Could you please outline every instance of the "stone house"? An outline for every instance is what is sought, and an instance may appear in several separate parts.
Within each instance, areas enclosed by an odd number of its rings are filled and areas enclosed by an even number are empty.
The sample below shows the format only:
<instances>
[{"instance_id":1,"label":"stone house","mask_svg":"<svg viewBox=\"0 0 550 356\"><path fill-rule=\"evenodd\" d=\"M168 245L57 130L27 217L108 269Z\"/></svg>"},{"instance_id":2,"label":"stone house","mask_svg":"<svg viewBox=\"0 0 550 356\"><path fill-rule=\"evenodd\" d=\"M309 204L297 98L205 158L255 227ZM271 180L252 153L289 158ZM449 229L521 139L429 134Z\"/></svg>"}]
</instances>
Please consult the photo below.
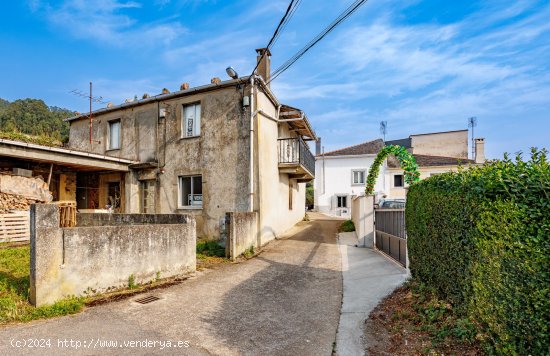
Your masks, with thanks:
<instances>
[{"instance_id":1,"label":"stone house","mask_svg":"<svg viewBox=\"0 0 550 356\"><path fill-rule=\"evenodd\" d=\"M79 114L66 120L70 123L69 149L71 149L133 162L126 172L76 172L77 187L75 197L79 209L112 207L117 211L127 213L183 213L195 216L197 223L197 236L205 238L215 238L224 232L226 212L258 212L259 243L264 243L287 230L303 218L305 210L305 183L313 179L315 159L305 141L317 139L304 111L280 103L266 82L269 78L270 53L259 48L257 58L259 62L257 74L223 81L214 77L210 84L192 88L185 82L179 90L171 93L165 89L162 94L154 96L145 95L139 100L130 100L118 106L109 106L92 112L92 121L89 114Z\"/></svg>"}]
</instances>

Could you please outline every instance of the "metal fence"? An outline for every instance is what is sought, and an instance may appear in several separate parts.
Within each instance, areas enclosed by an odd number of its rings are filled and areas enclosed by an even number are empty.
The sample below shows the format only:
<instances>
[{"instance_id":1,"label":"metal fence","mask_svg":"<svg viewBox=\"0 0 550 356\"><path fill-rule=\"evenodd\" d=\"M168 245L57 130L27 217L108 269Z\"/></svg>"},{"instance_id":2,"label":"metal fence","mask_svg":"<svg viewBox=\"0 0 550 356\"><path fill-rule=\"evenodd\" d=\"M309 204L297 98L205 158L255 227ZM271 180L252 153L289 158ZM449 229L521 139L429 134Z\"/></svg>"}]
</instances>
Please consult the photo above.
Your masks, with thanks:
<instances>
[{"instance_id":1,"label":"metal fence","mask_svg":"<svg viewBox=\"0 0 550 356\"><path fill-rule=\"evenodd\" d=\"M300 138L289 138L285 139L278 139L278 149L279 163L292 163L301 165L312 174L316 173L315 172L315 158L309 149L306 143Z\"/></svg>"},{"instance_id":2,"label":"metal fence","mask_svg":"<svg viewBox=\"0 0 550 356\"><path fill-rule=\"evenodd\" d=\"M375 242L376 248L391 257L405 267L407 267L407 240L405 224L405 209L389 209L377 208L375 211Z\"/></svg>"}]
</instances>

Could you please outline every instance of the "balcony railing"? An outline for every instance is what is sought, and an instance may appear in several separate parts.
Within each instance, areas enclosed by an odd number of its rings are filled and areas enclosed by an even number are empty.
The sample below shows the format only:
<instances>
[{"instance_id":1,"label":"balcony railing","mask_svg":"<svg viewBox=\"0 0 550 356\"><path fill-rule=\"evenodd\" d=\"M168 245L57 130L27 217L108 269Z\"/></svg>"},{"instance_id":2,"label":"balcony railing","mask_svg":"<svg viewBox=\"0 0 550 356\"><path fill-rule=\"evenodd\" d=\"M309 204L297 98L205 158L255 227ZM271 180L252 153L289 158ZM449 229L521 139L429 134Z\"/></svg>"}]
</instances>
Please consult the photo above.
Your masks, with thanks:
<instances>
[{"instance_id":1,"label":"balcony railing","mask_svg":"<svg viewBox=\"0 0 550 356\"><path fill-rule=\"evenodd\" d=\"M278 139L278 148L279 164L290 165L297 165L301 166L312 176L314 176L315 170L315 160L314 155L310 151L306 143L300 138Z\"/></svg>"}]
</instances>

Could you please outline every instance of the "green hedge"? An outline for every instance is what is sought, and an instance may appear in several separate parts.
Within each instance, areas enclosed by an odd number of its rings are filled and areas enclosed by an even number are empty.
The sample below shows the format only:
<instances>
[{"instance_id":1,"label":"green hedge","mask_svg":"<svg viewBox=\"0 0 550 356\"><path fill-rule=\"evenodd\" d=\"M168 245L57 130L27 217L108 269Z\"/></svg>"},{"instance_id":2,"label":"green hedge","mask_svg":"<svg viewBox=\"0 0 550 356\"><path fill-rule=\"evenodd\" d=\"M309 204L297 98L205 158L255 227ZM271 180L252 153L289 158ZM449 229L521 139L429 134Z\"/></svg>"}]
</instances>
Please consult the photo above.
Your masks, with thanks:
<instances>
[{"instance_id":1,"label":"green hedge","mask_svg":"<svg viewBox=\"0 0 550 356\"><path fill-rule=\"evenodd\" d=\"M523 161L519 155L514 161L505 156L504 160L489 162L483 166L435 176L410 187L407 198L406 213L410 267L413 277L435 289L440 297L450 302L460 312L479 323L486 332L486 342L490 351L500 354L549 354L547 318L550 308L549 298L550 242L550 167L545 150L539 151L532 149L530 161Z\"/></svg>"}]
</instances>

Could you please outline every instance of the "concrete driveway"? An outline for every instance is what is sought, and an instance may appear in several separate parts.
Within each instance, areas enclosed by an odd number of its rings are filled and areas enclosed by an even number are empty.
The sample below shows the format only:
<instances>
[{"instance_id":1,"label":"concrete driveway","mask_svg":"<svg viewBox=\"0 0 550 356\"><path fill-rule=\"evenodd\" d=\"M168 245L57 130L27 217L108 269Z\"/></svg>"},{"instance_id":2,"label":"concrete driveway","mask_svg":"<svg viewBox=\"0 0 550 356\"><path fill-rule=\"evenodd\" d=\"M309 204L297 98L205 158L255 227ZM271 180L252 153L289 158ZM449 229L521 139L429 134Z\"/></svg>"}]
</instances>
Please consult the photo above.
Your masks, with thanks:
<instances>
[{"instance_id":1,"label":"concrete driveway","mask_svg":"<svg viewBox=\"0 0 550 356\"><path fill-rule=\"evenodd\" d=\"M337 228L342 221L311 213L312 221L301 223L284 239L270 243L258 257L239 264L230 264L218 269L203 272L179 285L150 293L161 299L145 305L134 302L144 294L127 300L87 309L78 315L0 328L0 354L39 354L43 355L78 354L90 355L109 354L159 354L200 355L208 354L227 355L331 355L335 341L342 299L341 257L337 242Z\"/></svg>"}]
</instances>

